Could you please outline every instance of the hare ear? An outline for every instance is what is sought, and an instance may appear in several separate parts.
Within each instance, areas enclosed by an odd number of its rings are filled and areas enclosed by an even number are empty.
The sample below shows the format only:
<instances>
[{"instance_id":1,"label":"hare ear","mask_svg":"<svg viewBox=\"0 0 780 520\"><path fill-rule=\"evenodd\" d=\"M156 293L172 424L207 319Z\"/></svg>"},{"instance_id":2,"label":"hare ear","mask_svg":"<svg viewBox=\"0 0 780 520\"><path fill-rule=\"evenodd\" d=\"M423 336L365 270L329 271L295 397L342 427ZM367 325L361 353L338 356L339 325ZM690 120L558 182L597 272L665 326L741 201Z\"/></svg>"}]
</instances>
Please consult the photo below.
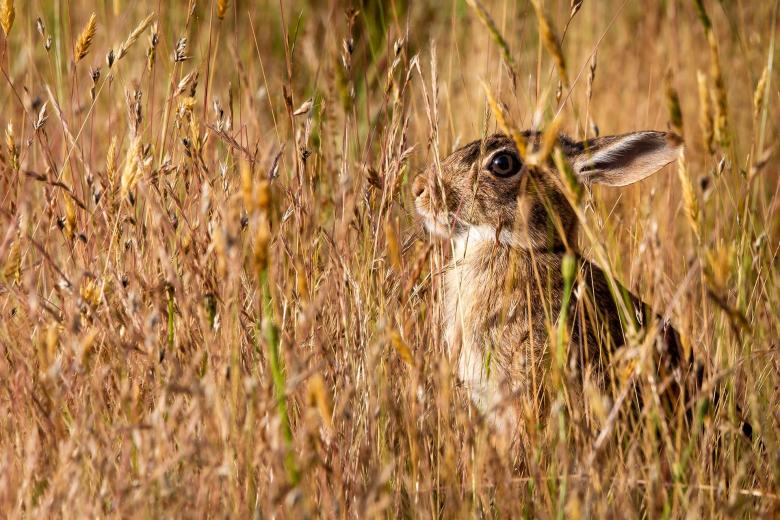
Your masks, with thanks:
<instances>
[{"instance_id":1,"label":"hare ear","mask_svg":"<svg viewBox=\"0 0 780 520\"><path fill-rule=\"evenodd\" d=\"M656 172L677 158L682 150L682 140L676 134L651 131L646 131L592 139L578 143L572 161L574 170L584 183L600 183L612 186L624 186L641 180Z\"/></svg>"}]
</instances>

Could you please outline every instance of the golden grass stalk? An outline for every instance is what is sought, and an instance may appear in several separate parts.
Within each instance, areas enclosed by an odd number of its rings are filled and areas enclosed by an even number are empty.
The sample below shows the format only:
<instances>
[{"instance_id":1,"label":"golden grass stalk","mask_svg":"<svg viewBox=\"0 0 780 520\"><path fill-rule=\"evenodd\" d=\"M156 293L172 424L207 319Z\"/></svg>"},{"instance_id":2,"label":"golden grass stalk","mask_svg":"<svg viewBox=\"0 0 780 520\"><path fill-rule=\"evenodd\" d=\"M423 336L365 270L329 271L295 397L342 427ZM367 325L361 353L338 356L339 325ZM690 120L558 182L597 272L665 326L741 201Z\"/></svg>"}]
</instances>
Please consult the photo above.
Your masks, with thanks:
<instances>
[{"instance_id":1,"label":"golden grass stalk","mask_svg":"<svg viewBox=\"0 0 780 520\"><path fill-rule=\"evenodd\" d=\"M3 279L7 281L13 281L18 284L20 282L21 272L21 241L19 236L12 243L6 260L3 267L2 274Z\"/></svg>"},{"instance_id":2,"label":"golden grass stalk","mask_svg":"<svg viewBox=\"0 0 780 520\"><path fill-rule=\"evenodd\" d=\"M499 48L503 59L513 76L515 75L515 65L508 44L501 34L492 18L485 8L479 0L466 0L468 5L473 9L482 23L484 25Z\"/></svg>"},{"instance_id":3,"label":"golden grass stalk","mask_svg":"<svg viewBox=\"0 0 780 520\"><path fill-rule=\"evenodd\" d=\"M149 47L147 50L147 70L151 71L153 69L156 59L156 49L159 42L158 27L156 22L152 27L150 36L149 37Z\"/></svg>"},{"instance_id":4,"label":"golden grass stalk","mask_svg":"<svg viewBox=\"0 0 780 520\"><path fill-rule=\"evenodd\" d=\"M97 280L90 278L82 284L79 290L79 294L84 301L94 308L98 306L102 298L102 292L101 287L97 281Z\"/></svg>"},{"instance_id":5,"label":"golden grass stalk","mask_svg":"<svg viewBox=\"0 0 780 520\"><path fill-rule=\"evenodd\" d=\"M578 206L581 201L583 190L582 185L574 172L569 160L565 156L563 152L560 148L556 148L553 152L553 159L557 168L561 175L564 182L564 187L570 200L573 204Z\"/></svg>"},{"instance_id":6,"label":"golden grass stalk","mask_svg":"<svg viewBox=\"0 0 780 520\"><path fill-rule=\"evenodd\" d=\"M683 123L682 112L678 93L673 84L673 79L671 71L670 69L665 76L665 93L666 103L669 114L670 121L670 126L673 131L682 136L683 134Z\"/></svg>"},{"instance_id":7,"label":"golden grass stalk","mask_svg":"<svg viewBox=\"0 0 780 520\"><path fill-rule=\"evenodd\" d=\"M411 350L407 344L403 339L398 331L392 330L390 333L390 341L392 345L399 355L404 362L411 366L415 365L413 357Z\"/></svg>"},{"instance_id":8,"label":"golden grass stalk","mask_svg":"<svg viewBox=\"0 0 780 520\"><path fill-rule=\"evenodd\" d=\"M714 152L714 141L713 118L710 103L708 82L705 74L697 70L697 77L699 101L700 105L699 110L699 122L701 130L704 147L707 152L711 154Z\"/></svg>"},{"instance_id":9,"label":"golden grass stalk","mask_svg":"<svg viewBox=\"0 0 780 520\"><path fill-rule=\"evenodd\" d=\"M75 237L76 223L76 210L75 205L70 195L66 194L65 193L64 198L65 211L64 226L63 230L67 239L71 240Z\"/></svg>"},{"instance_id":10,"label":"golden grass stalk","mask_svg":"<svg viewBox=\"0 0 780 520\"><path fill-rule=\"evenodd\" d=\"M570 13L569 17L572 18L575 16L582 6L584 0L571 0L570 5Z\"/></svg>"},{"instance_id":11,"label":"golden grass stalk","mask_svg":"<svg viewBox=\"0 0 780 520\"><path fill-rule=\"evenodd\" d=\"M389 219L384 222L384 229L388 253L392 267L400 273L402 268L400 252L398 240L394 225L392 221Z\"/></svg>"},{"instance_id":12,"label":"golden grass stalk","mask_svg":"<svg viewBox=\"0 0 780 520\"><path fill-rule=\"evenodd\" d=\"M217 5L217 16L219 20L221 20L225 17L227 9L229 5L229 1L227 0L218 0Z\"/></svg>"},{"instance_id":13,"label":"golden grass stalk","mask_svg":"<svg viewBox=\"0 0 780 520\"><path fill-rule=\"evenodd\" d=\"M332 417L333 419L331 400L326 389L325 381L321 374L317 373L310 378L307 387L307 395L310 406L316 407L323 422L328 429L333 429Z\"/></svg>"},{"instance_id":14,"label":"golden grass stalk","mask_svg":"<svg viewBox=\"0 0 780 520\"><path fill-rule=\"evenodd\" d=\"M304 266L301 261L297 261L295 265L296 281L296 290L299 302L303 303L309 300L309 289Z\"/></svg>"},{"instance_id":15,"label":"golden grass stalk","mask_svg":"<svg viewBox=\"0 0 780 520\"><path fill-rule=\"evenodd\" d=\"M515 126L507 119L503 110L499 105L493 96L491 91L487 84L483 82L482 84L486 95L488 104L499 126L504 133L511 137L522 159L525 160L527 147L526 140Z\"/></svg>"},{"instance_id":16,"label":"golden grass stalk","mask_svg":"<svg viewBox=\"0 0 780 520\"><path fill-rule=\"evenodd\" d=\"M151 13L137 26L133 30L124 42L120 45L117 53L115 59L117 61L123 58L129 50L137 41L141 34L150 26L155 14Z\"/></svg>"},{"instance_id":17,"label":"golden grass stalk","mask_svg":"<svg viewBox=\"0 0 780 520\"><path fill-rule=\"evenodd\" d=\"M560 129L562 122L562 117L556 116L545 128L542 136L539 149L532 157L528 159L529 164L536 165L541 165L545 163L549 157L558 141Z\"/></svg>"},{"instance_id":18,"label":"golden grass stalk","mask_svg":"<svg viewBox=\"0 0 780 520\"><path fill-rule=\"evenodd\" d=\"M728 244L721 242L714 248L708 248L705 254L707 268L705 272L709 282L715 289L721 292L727 289L735 261L736 251L734 243Z\"/></svg>"},{"instance_id":19,"label":"golden grass stalk","mask_svg":"<svg viewBox=\"0 0 780 520\"><path fill-rule=\"evenodd\" d=\"M0 0L0 24L7 38L13 26L15 15L14 0Z\"/></svg>"},{"instance_id":20,"label":"golden grass stalk","mask_svg":"<svg viewBox=\"0 0 780 520\"><path fill-rule=\"evenodd\" d=\"M760 113L764 103L764 99L766 92L766 86L767 86L769 67L765 66L755 89L753 99L753 112L754 118L758 119Z\"/></svg>"},{"instance_id":21,"label":"golden grass stalk","mask_svg":"<svg viewBox=\"0 0 780 520\"><path fill-rule=\"evenodd\" d=\"M713 95L715 108L714 127L715 138L720 146L724 148L728 147L729 142L728 129L728 118L727 95L719 57L717 41L713 31L709 31L707 35L711 58L711 75L713 82Z\"/></svg>"},{"instance_id":22,"label":"golden grass stalk","mask_svg":"<svg viewBox=\"0 0 780 520\"><path fill-rule=\"evenodd\" d=\"M93 12L84 28L77 38L74 47L74 62L77 63L87 56L88 53L94 39L97 25L95 12Z\"/></svg>"},{"instance_id":23,"label":"golden grass stalk","mask_svg":"<svg viewBox=\"0 0 780 520\"><path fill-rule=\"evenodd\" d=\"M251 163L245 159L241 159L239 167L241 182L241 192L245 211L252 213L254 200L253 195L254 184L253 183Z\"/></svg>"},{"instance_id":24,"label":"golden grass stalk","mask_svg":"<svg viewBox=\"0 0 780 520\"><path fill-rule=\"evenodd\" d=\"M678 168L677 170L682 190L685 213L692 230L698 241L700 241L701 237L700 209L694 186L689 173L684 152L682 152L678 159Z\"/></svg>"},{"instance_id":25,"label":"golden grass stalk","mask_svg":"<svg viewBox=\"0 0 780 520\"><path fill-rule=\"evenodd\" d=\"M271 195L270 190L270 185L269 181L265 180L261 180L257 185L257 196L257 209L262 212L267 214L270 207L270 199Z\"/></svg>"},{"instance_id":26,"label":"golden grass stalk","mask_svg":"<svg viewBox=\"0 0 780 520\"><path fill-rule=\"evenodd\" d=\"M541 4L540 0L530 0L533 6L538 20L540 36L545 47L555 61L561 83L568 88L569 83L565 60L559 40L553 30L551 22Z\"/></svg>"},{"instance_id":27,"label":"golden grass stalk","mask_svg":"<svg viewBox=\"0 0 780 520\"><path fill-rule=\"evenodd\" d=\"M5 143L8 155L11 163L11 167L13 171L17 171L19 168L19 150L16 145L13 126L12 123L9 122L6 128L5 133Z\"/></svg>"},{"instance_id":28,"label":"golden grass stalk","mask_svg":"<svg viewBox=\"0 0 780 520\"><path fill-rule=\"evenodd\" d=\"M114 186L116 172L117 150L117 140L116 136L113 136L107 152L106 159L106 172L107 176L110 186Z\"/></svg>"},{"instance_id":29,"label":"golden grass stalk","mask_svg":"<svg viewBox=\"0 0 780 520\"><path fill-rule=\"evenodd\" d=\"M556 359L557 362L555 367L560 371L564 370L566 357L566 347L568 344L569 334L567 329L569 304L571 297L577 270L577 262L573 254L568 253L564 255L561 267L564 285L563 292L563 297L558 320Z\"/></svg>"},{"instance_id":30,"label":"golden grass stalk","mask_svg":"<svg viewBox=\"0 0 780 520\"><path fill-rule=\"evenodd\" d=\"M709 32L712 26L710 19L703 4L703 0L694 0L694 4L699 18L706 31Z\"/></svg>"},{"instance_id":31,"label":"golden grass stalk","mask_svg":"<svg viewBox=\"0 0 780 520\"><path fill-rule=\"evenodd\" d=\"M592 100L593 90L593 85L595 81L595 77L597 68L597 51L594 51L589 67L589 71L587 81L586 96L588 100Z\"/></svg>"},{"instance_id":32,"label":"golden grass stalk","mask_svg":"<svg viewBox=\"0 0 780 520\"><path fill-rule=\"evenodd\" d=\"M194 84L197 85L199 75L199 71L192 71L187 74L180 80L176 89L174 93L174 97L181 95L183 93Z\"/></svg>"},{"instance_id":33,"label":"golden grass stalk","mask_svg":"<svg viewBox=\"0 0 780 520\"><path fill-rule=\"evenodd\" d=\"M269 256L268 249L271 239L270 227L267 218L262 218L259 224L255 237L253 252L253 259L257 270L261 272L267 270Z\"/></svg>"},{"instance_id":34,"label":"golden grass stalk","mask_svg":"<svg viewBox=\"0 0 780 520\"><path fill-rule=\"evenodd\" d=\"M120 181L121 194L122 198L126 198L135 186L141 174L141 168L139 163L139 159L141 152L141 141L139 136L136 136L133 142L129 148L125 157L123 172Z\"/></svg>"}]
</instances>

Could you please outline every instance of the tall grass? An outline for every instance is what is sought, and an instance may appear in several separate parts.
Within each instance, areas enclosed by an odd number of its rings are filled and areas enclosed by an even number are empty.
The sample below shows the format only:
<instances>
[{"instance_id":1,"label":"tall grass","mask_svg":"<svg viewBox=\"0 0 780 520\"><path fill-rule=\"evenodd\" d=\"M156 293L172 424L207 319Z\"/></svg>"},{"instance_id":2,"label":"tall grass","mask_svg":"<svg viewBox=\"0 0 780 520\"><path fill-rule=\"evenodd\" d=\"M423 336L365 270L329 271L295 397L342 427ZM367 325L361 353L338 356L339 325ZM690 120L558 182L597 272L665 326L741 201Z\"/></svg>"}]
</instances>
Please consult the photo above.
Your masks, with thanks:
<instances>
[{"instance_id":1,"label":"tall grass","mask_svg":"<svg viewBox=\"0 0 780 520\"><path fill-rule=\"evenodd\" d=\"M780 513L780 287L778 252L780 245L776 42L777 2L495 1L408 2L208 1L27 2L0 2L0 128L0 517L94 516L571 517L767 516ZM720 397L716 407L704 396L691 396L692 425L685 434L649 400L637 419L620 407L632 382L652 397L661 384L643 364L641 337L613 362L620 377L607 389L585 380L586 410L571 409L562 398L548 409L531 400L522 408L520 447L506 447L470 403L442 338L442 279L451 244L430 241L414 218L409 186L414 175L463 143L500 128L510 130L557 125L574 137L672 127L685 133L686 157L653 178L623 191L570 187L584 231L579 248L674 322ZM550 375L562 393L571 375L561 358ZM740 416L749 416L757 439L751 443L738 432ZM578 289L569 272L567 294Z\"/></svg>"}]
</instances>

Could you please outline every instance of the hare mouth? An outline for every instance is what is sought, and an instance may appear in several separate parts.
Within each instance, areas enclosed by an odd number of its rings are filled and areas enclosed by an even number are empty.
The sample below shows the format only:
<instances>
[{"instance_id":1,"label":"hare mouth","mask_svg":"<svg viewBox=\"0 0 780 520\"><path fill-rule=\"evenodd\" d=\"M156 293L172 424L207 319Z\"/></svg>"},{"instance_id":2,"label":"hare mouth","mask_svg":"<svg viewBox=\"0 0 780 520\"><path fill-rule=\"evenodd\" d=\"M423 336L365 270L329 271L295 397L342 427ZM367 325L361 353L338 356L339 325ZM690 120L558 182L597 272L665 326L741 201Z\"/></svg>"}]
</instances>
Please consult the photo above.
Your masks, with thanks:
<instances>
[{"instance_id":1,"label":"hare mouth","mask_svg":"<svg viewBox=\"0 0 780 520\"><path fill-rule=\"evenodd\" d=\"M431 234L442 237L446 237L451 236L453 220L446 214L438 213L440 214L436 214L420 211L419 212L423 218L423 222L425 227Z\"/></svg>"},{"instance_id":2,"label":"hare mouth","mask_svg":"<svg viewBox=\"0 0 780 520\"><path fill-rule=\"evenodd\" d=\"M418 207L418 212L421 216L425 227L432 235L444 238L452 238L457 237L465 233L471 226L461 218L451 213L445 212L433 213Z\"/></svg>"}]
</instances>

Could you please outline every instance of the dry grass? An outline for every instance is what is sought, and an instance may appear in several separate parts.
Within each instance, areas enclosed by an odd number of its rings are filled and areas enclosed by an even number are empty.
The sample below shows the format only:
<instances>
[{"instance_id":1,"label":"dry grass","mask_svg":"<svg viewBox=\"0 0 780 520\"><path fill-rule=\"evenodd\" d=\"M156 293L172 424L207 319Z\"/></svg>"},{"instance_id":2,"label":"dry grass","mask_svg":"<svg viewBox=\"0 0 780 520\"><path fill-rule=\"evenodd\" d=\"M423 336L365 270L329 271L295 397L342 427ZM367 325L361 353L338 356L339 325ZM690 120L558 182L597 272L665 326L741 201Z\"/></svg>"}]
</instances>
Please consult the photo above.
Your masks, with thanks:
<instances>
[{"instance_id":1,"label":"dry grass","mask_svg":"<svg viewBox=\"0 0 780 520\"><path fill-rule=\"evenodd\" d=\"M489 517L707 517L774 516L780 513L780 329L778 123L777 2L539 1L370 2L351 10L346 2L207 1L0 2L0 125L4 130L0 166L0 517L162 516ZM613 362L621 374L607 389L585 383L586 410L571 409L561 397L541 415L534 402L523 406L521 447L507 453L460 389L441 334L441 273L451 246L429 241L414 219L409 190L413 175L459 145L495 129L498 114L509 129L558 124L574 137L674 126L685 130L686 159L637 187L572 195L585 230L580 247L675 323L721 397L716 408L703 395L691 396L692 424L682 429L649 398L638 421L622 407L631 381L650 397L662 386L644 368L640 335ZM758 439L751 444L737 432L739 408L750 418ZM559 362L550 377L562 396L573 375Z\"/></svg>"}]
</instances>

